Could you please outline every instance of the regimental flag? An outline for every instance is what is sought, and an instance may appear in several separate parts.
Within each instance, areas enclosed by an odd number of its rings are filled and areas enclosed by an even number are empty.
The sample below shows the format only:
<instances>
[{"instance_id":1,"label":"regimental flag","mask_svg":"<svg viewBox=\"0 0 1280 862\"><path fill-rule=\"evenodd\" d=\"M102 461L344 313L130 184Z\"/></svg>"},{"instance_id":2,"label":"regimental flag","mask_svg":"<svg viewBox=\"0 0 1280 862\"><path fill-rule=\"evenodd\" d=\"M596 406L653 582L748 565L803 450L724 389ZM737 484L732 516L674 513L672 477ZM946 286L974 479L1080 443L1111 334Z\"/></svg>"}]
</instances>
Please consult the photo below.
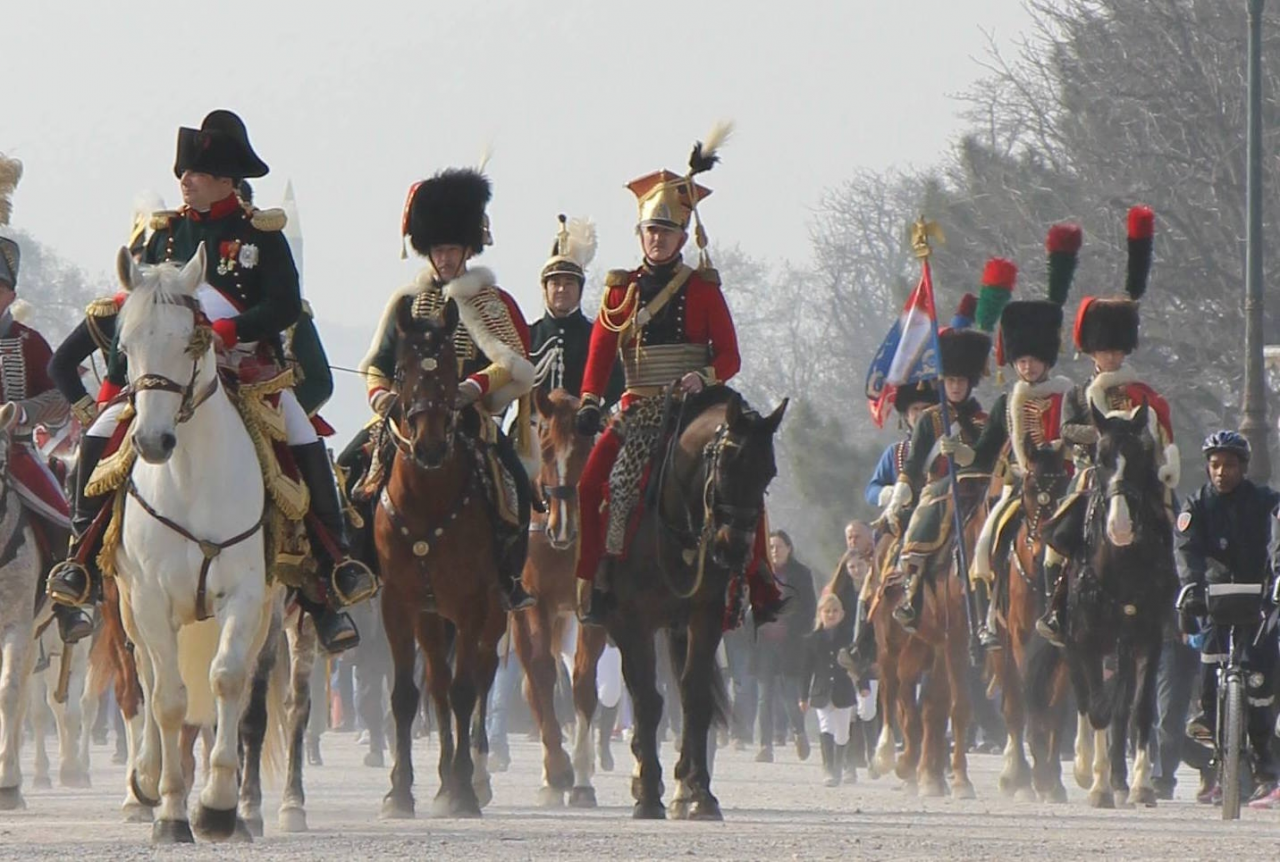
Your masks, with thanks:
<instances>
[{"instance_id":1,"label":"regimental flag","mask_svg":"<svg viewBox=\"0 0 1280 862\"><path fill-rule=\"evenodd\" d=\"M893 402L893 395L898 385L936 379L939 375L939 364L936 339L937 323L934 293L929 262L925 258L920 281L909 297L899 318L894 324L879 348L870 366L866 381L866 394L871 415L877 426L881 426Z\"/></svg>"}]
</instances>

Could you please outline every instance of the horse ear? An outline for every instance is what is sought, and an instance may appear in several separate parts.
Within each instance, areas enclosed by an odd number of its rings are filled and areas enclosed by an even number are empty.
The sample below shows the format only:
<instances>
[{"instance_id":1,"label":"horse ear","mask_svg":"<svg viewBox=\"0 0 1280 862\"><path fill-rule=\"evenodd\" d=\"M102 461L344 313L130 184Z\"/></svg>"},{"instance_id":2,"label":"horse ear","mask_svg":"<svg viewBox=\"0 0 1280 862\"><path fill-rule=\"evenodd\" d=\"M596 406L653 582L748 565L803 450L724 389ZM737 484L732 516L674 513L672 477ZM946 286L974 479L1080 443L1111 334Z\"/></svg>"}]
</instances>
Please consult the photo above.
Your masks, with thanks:
<instances>
[{"instance_id":1,"label":"horse ear","mask_svg":"<svg viewBox=\"0 0 1280 862\"><path fill-rule=\"evenodd\" d=\"M742 396L735 392L732 395L727 405L725 417L725 421L727 426L731 431L737 429L740 425L743 419L742 408Z\"/></svg>"},{"instance_id":2,"label":"horse ear","mask_svg":"<svg viewBox=\"0 0 1280 862\"><path fill-rule=\"evenodd\" d=\"M127 248L121 247L117 255L116 267L118 279L125 292L131 291L141 280L141 273L133 257Z\"/></svg>"},{"instance_id":3,"label":"horse ear","mask_svg":"<svg viewBox=\"0 0 1280 862\"><path fill-rule=\"evenodd\" d=\"M453 299L449 299L446 304L444 311L443 320L446 333L451 336L458 324L459 320L459 310L457 304Z\"/></svg>"},{"instance_id":4,"label":"horse ear","mask_svg":"<svg viewBox=\"0 0 1280 862\"><path fill-rule=\"evenodd\" d=\"M784 398L775 410L764 420L763 425L764 428L770 436L775 434L780 426L781 422L785 415L789 402L789 398Z\"/></svg>"},{"instance_id":5,"label":"horse ear","mask_svg":"<svg viewBox=\"0 0 1280 862\"><path fill-rule=\"evenodd\" d=\"M181 271L181 277L189 292L194 294L197 287L205 281L206 259L205 243L202 241L191 258Z\"/></svg>"},{"instance_id":6,"label":"horse ear","mask_svg":"<svg viewBox=\"0 0 1280 862\"><path fill-rule=\"evenodd\" d=\"M554 413L554 405L548 395L542 387L538 386L533 389L533 401L537 412L542 419L551 419Z\"/></svg>"},{"instance_id":7,"label":"horse ear","mask_svg":"<svg viewBox=\"0 0 1280 862\"><path fill-rule=\"evenodd\" d=\"M400 335L408 334L413 328L412 302L405 301L397 302L395 320L397 330Z\"/></svg>"}]
</instances>

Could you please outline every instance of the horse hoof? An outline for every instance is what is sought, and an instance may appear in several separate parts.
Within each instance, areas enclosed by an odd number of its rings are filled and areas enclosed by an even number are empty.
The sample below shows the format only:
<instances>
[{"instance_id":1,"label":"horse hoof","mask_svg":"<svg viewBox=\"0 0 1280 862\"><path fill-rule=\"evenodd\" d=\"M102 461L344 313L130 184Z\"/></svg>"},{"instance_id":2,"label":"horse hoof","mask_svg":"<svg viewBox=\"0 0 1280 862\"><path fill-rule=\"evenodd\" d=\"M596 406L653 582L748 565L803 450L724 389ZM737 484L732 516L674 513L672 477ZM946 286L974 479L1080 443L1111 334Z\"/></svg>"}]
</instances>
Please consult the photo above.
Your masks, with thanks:
<instances>
[{"instance_id":1,"label":"horse hoof","mask_svg":"<svg viewBox=\"0 0 1280 862\"><path fill-rule=\"evenodd\" d=\"M1116 808L1114 795L1108 791L1097 791L1089 793L1088 802L1091 807L1097 809L1112 809Z\"/></svg>"},{"instance_id":2,"label":"horse hoof","mask_svg":"<svg viewBox=\"0 0 1280 862\"><path fill-rule=\"evenodd\" d=\"M1151 808L1157 807L1157 795L1155 789L1151 787L1142 787L1130 791L1128 801L1133 805Z\"/></svg>"},{"instance_id":3,"label":"horse hoof","mask_svg":"<svg viewBox=\"0 0 1280 862\"><path fill-rule=\"evenodd\" d=\"M366 767L377 768L382 768L385 766L384 753L380 750L372 750L366 753L363 762Z\"/></svg>"},{"instance_id":4,"label":"horse hoof","mask_svg":"<svg viewBox=\"0 0 1280 862\"><path fill-rule=\"evenodd\" d=\"M138 803L148 808L155 808L159 806L159 799L155 797L149 796L142 791L136 771L131 771L129 777L129 786L134 796Z\"/></svg>"},{"instance_id":5,"label":"horse hoof","mask_svg":"<svg viewBox=\"0 0 1280 862\"><path fill-rule=\"evenodd\" d=\"M195 839L188 821L182 820L156 820L153 825L151 840L152 844L160 845L181 844L195 844Z\"/></svg>"},{"instance_id":6,"label":"horse hoof","mask_svg":"<svg viewBox=\"0 0 1280 862\"><path fill-rule=\"evenodd\" d=\"M7 811L22 810L26 808L26 804L21 792L20 784L12 787L0 788L0 811Z\"/></svg>"},{"instance_id":7,"label":"horse hoof","mask_svg":"<svg viewBox=\"0 0 1280 862\"><path fill-rule=\"evenodd\" d=\"M479 809L483 810L493 801L493 793L491 784L487 777L482 781L472 786L478 803Z\"/></svg>"},{"instance_id":8,"label":"horse hoof","mask_svg":"<svg viewBox=\"0 0 1280 862\"><path fill-rule=\"evenodd\" d=\"M127 823L152 823L154 818L152 809L135 802L130 801L122 806L122 822Z\"/></svg>"},{"instance_id":9,"label":"horse hoof","mask_svg":"<svg viewBox=\"0 0 1280 862\"><path fill-rule=\"evenodd\" d=\"M305 809L298 807L280 809L278 816L278 829L284 833L301 833L309 831Z\"/></svg>"},{"instance_id":10,"label":"horse hoof","mask_svg":"<svg viewBox=\"0 0 1280 862\"><path fill-rule=\"evenodd\" d=\"M261 815L253 815L255 816L244 817L240 818L251 836L255 838L263 837L264 833L264 820Z\"/></svg>"},{"instance_id":11,"label":"horse hoof","mask_svg":"<svg viewBox=\"0 0 1280 862\"><path fill-rule=\"evenodd\" d=\"M959 800L971 800L976 798L976 792L972 783L968 780L952 783L951 792L953 798Z\"/></svg>"},{"instance_id":12,"label":"horse hoof","mask_svg":"<svg viewBox=\"0 0 1280 862\"><path fill-rule=\"evenodd\" d=\"M198 804L195 809L192 826L196 834L206 841L215 842L228 841L236 835L239 818L235 808L225 809L211 808ZM246 827L245 835L249 834Z\"/></svg>"},{"instance_id":13,"label":"horse hoof","mask_svg":"<svg viewBox=\"0 0 1280 862\"><path fill-rule=\"evenodd\" d=\"M1093 778L1091 769L1082 769L1078 764L1073 771L1074 778L1078 787L1083 790L1089 790L1093 785Z\"/></svg>"},{"instance_id":14,"label":"horse hoof","mask_svg":"<svg viewBox=\"0 0 1280 862\"><path fill-rule=\"evenodd\" d=\"M654 800L652 801L637 801L633 809L633 819L642 820L661 820L666 819L666 811L660 800Z\"/></svg>"},{"instance_id":15,"label":"horse hoof","mask_svg":"<svg viewBox=\"0 0 1280 862\"><path fill-rule=\"evenodd\" d=\"M697 799L689 806L688 819L694 821L711 821L718 822L724 819L718 801L713 797L709 796L705 798Z\"/></svg>"},{"instance_id":16,"label":"horse hoof","mask_svg":"<svg viewBox=\"0 0 1280 862\"><path fill-rule=\"evenodd\" d=\"M415 819L415 806L412 797L406 800L398 799L388 796L383 801L380 813L380 819L386 820L409 819Z\"/></svg>"},{"instance_id":17,"label":"horse hoof","mask_svg":"<svg viewBox=\"0 0 1280 862\"><path fill-rule=\"evenodd\" d=\"M1063 804L1068 801L1067 790L1060 784L1052 788L1047 792L1043 792L1038 795L1041 802L1055 804Z\"/></svg>"},{"instance_id":18,"label":"horse hoof","mask_svg":"<svg viewBox=\"0 0 1280 862\"><path fill-rule=\"evenodd\" d=\"M592 786L583 786L581 787L575 787L570 790L568 800L568 805L573 808L588 809L594 809L598 805L595 791Z\"/></svg>"},{"instance_id":19,"label":"horse hoof","mask_svg":"<svg viewBox=\"0 0 1280 862\"><path fill-rule=\"evenodd\" d=\"M689 820L690 804L688 799L674 799L667 805L667 815L670 819L677 820Z\"/></svg>"},{"instance_id":20,"label":"horse hoof","mask_svg":"<svg viewBox=\"0 0 1280 862\"><path fill-rule=\"evenodd\" d=\"M1032 788L1028 787L1020 787L1014 792L1013 797L1017 802L1037 802L1040 798Z\"/></svg>"},{"instance_id":21,"label":"horse hoof","mask_svg":"<svg viewBox=\"0 0 1280 862\"><path fill-rule=\"evenodd\" d=\"M606 772L611 772L615 769L615 764L613 756L609 747L598 748L597 755L600 770Z\"/></svg>"},{"instance_id":22,"label":"horse hoof","mask_svg":"<svg viewBox=\"0 0 1280 862\"><path fill-rule=\"evenodd\" d=\"M946 793L945 785L939 780L926 780L919 785L918 796L922 798L940 798L945 797Z\"/></svg>"},{"instance_id":23,"label":"horse hoof","mask_svg":"<svg viewBox=\"0 0 1280 862\"><path fill-rule=\"evenodd\" d=\"M543 786L538 789L537 794L537 805L541 808L559 808L564 806L564 792L553 787Z\"/></svg>"},{"instance_id":24,"label":"horse hoof","mask_svg":"<svg viewBox=\"0 0 1280 862\"><path fill-rule=\"evenodd\" d=\"M33 778L32 785L33 789L42 790L52 789L52 783L51 778L47 775L38 775Z\"/></svg>"},{"instance_id":25,"label":"horse hoof","mask_svg":"<svg viewBox=\"0 0 1280 862\"><path fill-rule=\"evenodd\" d=\"M91 780L88 772L72 771L64 774L60 774L59 783L62 788L83 789L91 788Z\"/></svg>"}]
</instances>

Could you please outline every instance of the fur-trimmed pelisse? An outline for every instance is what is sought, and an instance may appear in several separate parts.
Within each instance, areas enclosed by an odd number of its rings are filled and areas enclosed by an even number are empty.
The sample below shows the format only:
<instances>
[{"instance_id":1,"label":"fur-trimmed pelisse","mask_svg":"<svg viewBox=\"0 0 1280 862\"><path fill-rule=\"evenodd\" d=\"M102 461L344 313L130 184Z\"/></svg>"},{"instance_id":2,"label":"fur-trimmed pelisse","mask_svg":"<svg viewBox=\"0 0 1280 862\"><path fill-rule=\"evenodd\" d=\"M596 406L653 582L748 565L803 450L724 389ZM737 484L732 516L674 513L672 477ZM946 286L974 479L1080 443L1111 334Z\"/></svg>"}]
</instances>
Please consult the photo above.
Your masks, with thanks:
<instances>
[{"instance_id":1,"label":"fur-trimmed pelisse","mask_svg":"<svg viewBox=\"0 0 1280 862\"><path fill-rule=\"evenodd\" d=\"M1100 351L1117 350L1130 354L1137 348L1139 336L1139 309L1137 303L1126 299L1108 299L1086 298L1082 303L1078 312L1074 329L1074 340L1077 348L1083 353L1091 355Z\"/></svg>"},{"instance_id":2,"label":"fur-trimmed pelisse","mask_svg":"<svg viewBox=\"0 0 1280 862\"><path fill-rule=\"evenodd\" d=\"M893 398L895 409L901 414L906 414L911 406L918 403L928 405L936 404L938 400L936 391L928 381L904 384L896 387Z\"/></svg>"},{"instance_id":3,"label":"fur-trimmed pelisse","mask_svg":"<svg viewBox=\"0 0 1280 862\"><path fill-rule=\"evenodd\" d=\"M1036 357L1051 367L1056 363L1061 346L1062 306L1050 300L1022 300L1009 303L1002 312L1000 329L1003 346L1002 354L1005 361L1011 364L1023 355Z\"/></svg>"},{"instance_id":4,"label":"fur-trimmed pelisse","mask_svg":"<svg viewBox=\"0 0 1280 862\"><path fill-rule=\"evenodd\" d=\"M488 226L485 211L491 196L489 179L473 169L447 169L416 185L409 204L405 230L415 251L424 257L429 255L430 247L438 245L460 245L479 255L488 241Z\"/></svg>"},{"instance_id":5,"label":"fur-trimmed pelisse","mask_svg":"<svg viewBox=\"0 0 1280 862\"><path fill-rule=\"evenodd\" d=\"M991 338L985 333L971 329L949 329L939 333L939 345L941 372L943 376L968 378L975 386L984 373L991 347Z\"/></svg>"}]
</instances>

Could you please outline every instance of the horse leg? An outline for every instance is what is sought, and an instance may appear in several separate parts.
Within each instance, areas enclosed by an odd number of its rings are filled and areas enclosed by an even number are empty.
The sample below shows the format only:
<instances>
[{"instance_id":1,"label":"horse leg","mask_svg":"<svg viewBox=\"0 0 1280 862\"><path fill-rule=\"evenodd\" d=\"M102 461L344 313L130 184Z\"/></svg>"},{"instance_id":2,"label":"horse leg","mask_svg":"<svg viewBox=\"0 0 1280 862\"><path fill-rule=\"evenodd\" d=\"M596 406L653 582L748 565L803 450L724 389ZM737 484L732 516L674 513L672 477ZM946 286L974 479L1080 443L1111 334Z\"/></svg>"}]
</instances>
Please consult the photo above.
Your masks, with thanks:
<instances>
[{"instance_id":1,"label":"horse leg","mask_svg":"<svg viewBox=\"0 0 1280 862\"><path fill-rule=\"evenodd\" d=\"M923 739L923 726L920 699L917 695L919 673L912 673L899 679L898 700L898 710L903 739L903 749L896 762L895 773L900 780L906 782L909 791L915 793L918 789L921 765L921 750Z\"/></svg>"},{"instance_id":2,"label":"horse leg","mask_svg":"<svg viewBox=\"0 0 1280 862\"><path fill-rule=\"evenodd\" d=\"M73 671L72 688L79 690L78 702L82 721L82 729L78 742L78 761L83 774L88 782L91 769L91 747L94 727L97 721L100 705L100 697L94 693L102 691L96 679L97 675L89 664L90 647L81 653L82 661L77 661L77 669Z\"/></svg>"},{"instance_id":3,"label":"horse leg","mask_svg":"<svg viewBox=\"0 0 1280 862\"><path fill-rule=\"evenodd\" d=\"M303 776L307 730L311 714L311 681L317 653L317 637L311 617L298 609L296 622L291 619L286 622L285 629L289 666L288 689L284 702L288 750L286 783L278 812L278 827L283 832L292 833L308 831ZM373 638L380 636L375 632L369 632L366 637Z\"/></svg>"},{"instance_id":4,"label":"horse leg","mask_svg":"<svg viewBox=\"0 0 1280 862\"><path fill-rule=\"evenodd\" d=\"M76 673L78 652L83 665L83 648L64 644L62 656L49 670L57 674L49 678L59 687L64 665L67 676L67 688L64 702L58 702L56 690L50 690L48 702L54 716L59 739L59 783L61 787L76 788L89 787L90 779L80 756L81 744L84 729L80 698L82 693L83 675Z\"/></svg>"},{"instance_id":5,"label":"horse leg","mask_svg":"<svg viewBox=\"0 0 1280 862\"><path fill-rule=\"evenodd\" d=\"M1095 754L1093 729L1087 713L1091 689L1083 666L1084 658L1075 654L1070 649L1067 653L1068 669L1077 709L1077 724L1074 749L1073 776L1078 787L1088 791L1092 785L1092 763Z\"/></svg>"},{"instance_id":6,"label":"horse leg","mask_svg":"<svg viewBox=\"0 0 1280 862\"><path fill-rule=\"evenodd\" d=\"M880 682L878 696L881 726L870 769L873 778L893 773L896 754L894 731L895 722L900 725L898 699L899 682L896 665L886 657L880 664Z\"/></svg>"},{"instance_id":7,"label":"horse leg","mask_svg":"<svg viewBox=\"0 0 1280 862\"><path fill-rule=\"evenodd\" d=\"M594 808L597 802L592 780L594 769L591 733L593 720L598 706L598 663L605 647L605 635L602 629L592 626L579 626L574 661L572 684L576 722L572 764L574 775L573 787L570 792L569 803L571 807ZM612 729L600 727L602 744L606 744Z\"/></svg>"},{"instance_id":8,"label":"horse leg","mask_svg":"<svg viewBox=\"0 0 1280 862\"><path fill-rule=\"evenodd\" d=\"M50 699L47 685L45 671L32 675L28 693L30 699L27 710L32 732L34 751L32 787L36 789L51 789L50 760L47 750L48 718L50 713L48 703Z\"/></svg>"},{"instance_id":9,"label":"horse leg","mask_svg":"<svg viewBox=\"0 0 1280 862\"><path fill-rule=\"evenodd\" d=\"M611 627L611 633L621 653L623 674L633 702L634 723L631 746L635 762L631 786L632 795L635 800L633 819L665 819L666 813L661 800L663 792L657 741L657 727L662 714L663 700L656 686L656 661L653 634L648 631Z\"/></svg>"},{"instance_id":10,"label":"horse leg","mask_svg":"<svg viewBox=\"0 0 1280 862\"><path fill-rule=\"evenodd\" d=\"M161 745L159 728L154 711L149 704L149 697L156 684L151 654L142 644L130 597L122 582L112 580L120 586L118 606L122 626L129 644L121 650L121 667L132 670L132 682L124 685L127 695L122 704L127 720L126 727L130 743L129 770L126 780L126 794L122 810L126 822L152 822L153 810L159 806L159 785L161 765ZM133 717L129 718L126 704L130 704L134 711Z\"/></svg>"},{"instance_id":11,"label":"horse leg","mask_svg":"<svg viewBox=\"0 0 1280 862\"><path fill-rule=\"evenodd\" d=\"M941 650L937 650L924 686L922 696L922 733L920 751L919 782L919 792L922 797L930 798L943 797L946 792L942 765L945 760L946 744L947 707L951 698L949 683ZM958 744L964 744L964 740L957 740Z\"/></svg>"},{"instance_id":12,"label":"horse leg","mask_svg":"<svg viewBox=\"0 0 1280 862\"><path fill-rule=\"evenodd\" d=\"M261 761L263 744L267 729L267 690L276 659L275 645L279 635L279 622L273 619L272 629L267 642L259 654L251 683L249 701L240 722L240 740L242 767L242 778L239 794L238 812L252 836L261 837L263 833L261 774Z\"/></svg>"},{"instance_id":13,"label":"horse leg","mask_svg":"<svg viewBox=\"0 0 1280 862\"><path fill-rule=\"evenodd\" d=\"M543 751L543 783L538 792L538 802L543 807L560 807L564 801L564 792L572 786L572 768L563 747L561 726L555 712L554 691L556 680L555 659L551 651L550 624L545 607L540 605L515 616L513 627L515 648L526 673L525 696L539 730Z\"/></svg>"},{"instance_id":14,"label":"horse leg","mask_svg":"<svg viewBox=\"0 0 1280 862\"><path fill-rule=\"evenodd\" d=\"M1136 732L1133 780L1128 796L1128 801L1131 805L1156 806L1157 798L1151 779L1150 736L1154 719L1156 671L1158 664L1159 640L1155 648L1156 653L1153 658L1151 649L1146 650L1141 658L1135 662L1136 686L1136 700L1133 726ZM1126 706L1124 713L1130 712ZM1113 749L1112 758L1116 757Z\"/></svg>"},{"instance_id":15,"label":"horse leg","mask_svg":"<svg viewBox=\"0 0 1280 862\"><path fill-rule=\"evenodd\" d=\"M209 679L216 706L216 723L213 746L209 754L204 787L200 793L194 826L197 833L208 840L225 840L234 837L250 839L249 831L237 816L239 758L236 752L245 689L271 627L272 616L265 591L265 582L260 582L257 589L245 582L217 614L220 631L218 648L210 667ZM265 728L265 696L261 722Z\"/></svg>"},{"instance_id":16,"label":"horse leg","mask_svg":"<svg viewBox=\"0 0 1280 862\"><path fill-rule=\"evenodd\" d=\"M149 783L151 763L155 761L159 772L159 803L152 832L152 842L156 844L195 843L187 813L187 788L183 770L179 737L187 709L187 694L175 658L178 654L177 631L173 626L167 600L160 594L146 596L139 594L134 616L139 636L135 641L146 658L139 657L140 672L154 674L145 690L152 724L158 731L159 750L145 743L141 760L144 765L142 774L136 777L136 784ZM142 797L150 789L135 787L135 793Z\"/></svg>"},{"instance_id":17,"label":"horse leg","mask_svg":"<svg viewBox=\"0 0 1280 862\"><path fill-rule=\"evenodd\" d=\"M383 799L381 814L382 819L402 819L414 817L414 798L412 792L414 777L411 748L413 725L419 707L419 690L415 682L415 656L414 627L409 607L394 598L390 589L383 592L382 607L385 631L394 667L394 680L391 696L396 742L393 754L394 761L391 773L391 788Z\"/></svg>"},{"instance_id":18,"label":"horse leg","mask_svg":"<svg viewBox=\"0 0 1280 862\"><path fill-rule=\"evenodd\" d=\"M438 772L440 786L433 801L433 815L438 816L450 816L451 810L453 764L455 756L455 739L450 699L453 672L449 663L449 642L445 622L437 615L420 616L417 626L417 634L424 660L423 666L424 682L429 691L440 741Z\"/></svg>"},{"instance_id":19,"label":"horse leg","mask_svg":"<svg viewBox=\"0 0 1280 862\"><path fill-rule=\"evenodd\" d=\"M488 765L490 752L490 746L487 729L487 715L489 695L497 674L499 659L497 648L508 625L508 616L493 602L485 623L477 653L475 675L476 697L471 726L471 752L473 767L471 783L481 810L492 801L493 793Z\"/></svg>"},{"instance_id":20,"label":"horse leg","mask_svg":"<svg viewBox=\"0 0 1280 862\"><path fill-rule=\"evenodd\" d=\"M969 663L967 639L962 632L953 629L949 633L945 647L946 670L950 691L950 707L952 742L951 766L952 770L951 791L954 799L975 799L976 792L967 772L967 741L972 708L969 698ZM946 752L944 740L942 751ZM964 601L962 594L958 600Z\"/></svg>"},{"instance_id":21,"label":"horse leg","mask_svg":"<svg viewBox=\"0 0 1280 862\"><path fill-rule=\"evenodd\" d=\"M1117 801L1121 806L1130 807L1127 760L1130 721L1132 714L1136 680L1137 664L1131 647L1122 646L1119 651L1116 677L1113 681L1115 688L1115 701L1111 717L1108 753L1110 786Z\"/></svg>"},{"instance_id":22,"label":"horse leg","mask_svg":"<svg viewBox=\"0 0 1280 862\"><path fill-rule=\"evenodd\" d=\"M719 821L723 819L718 801L711 791L711 770L708 759L708 750L713 718L718 710L717 698L721 697L723 682L715 659L720 640L724 607L711 603L708 607L692 612L688 626L687 651L679 683L683 716L683 726L681 758L687 765L681 782L691 793L688 815L689 819Z\"/></svg>"},{"instance_id":23,"label":"horse leg","mask_svg":"<svg viewBox=\"0 0 1280 862\"><path fill-rule=\"evenodd\" d=\"M999 789L1005 796L1026 800L1030 782L1030 768L1025 757L1024 734L1028 723L1021 682L1013 656L1013 649L1007 647L999 653L1000 682L1002 695L1002 711L1007 731L1007 740L1003 755L1003 768L998 780ZM1033 753L1035 749L1033 729Z\"/></svg>"},{"instance_id":24,"label":"horse leg","mask_svg":"<svg viewBox=\"0 0 1280 862\"><path fill-rule=\"evenodd\" d=\"M453 715L456 741L450 773L451 792L449 813L456 817L480 817L481 809L473 784L474 766L471 749L471 723L476 706L479 659L479 620L474 617L456 623L457 635L455 639L453 679L449 687L448 696Z\"/></svg>"}]
</instances>

